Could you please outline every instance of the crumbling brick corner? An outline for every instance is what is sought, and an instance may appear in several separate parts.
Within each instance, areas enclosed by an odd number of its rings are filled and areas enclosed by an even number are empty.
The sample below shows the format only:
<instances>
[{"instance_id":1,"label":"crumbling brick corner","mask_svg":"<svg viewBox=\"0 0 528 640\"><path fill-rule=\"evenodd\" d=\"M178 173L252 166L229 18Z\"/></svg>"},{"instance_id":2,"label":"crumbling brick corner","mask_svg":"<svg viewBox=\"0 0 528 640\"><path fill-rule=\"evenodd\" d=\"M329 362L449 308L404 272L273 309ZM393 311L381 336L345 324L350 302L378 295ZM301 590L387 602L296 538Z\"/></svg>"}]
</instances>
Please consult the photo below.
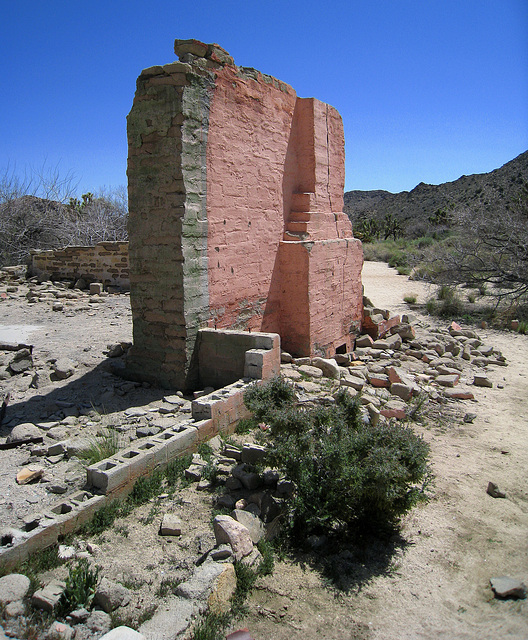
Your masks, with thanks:
<instances>
[{"instance_id":1,"label":"crumbling brick corner","mask_svg":"<svg viewBox=\"0 0 528 640\"><path fill-rule=\"evenodd\" d=\"M337 351L349 351L362 322L361 270L363 261L361 243L353 237L351 224L343 212L344 170L344 139L342 121L336 109L313 98L300 99L289 85L248 67L238 67L223 48L193 40L176 40L174 49L180 61L145 69L138 78L136 95L128 120L129 237L131 300L135 339L126 364L130 375L168 387L193 388L197 379L193 356L198 329L206 327L273 332L280 334L283 347L297 355L332 355Z\"/></svg>"}]
</instances>

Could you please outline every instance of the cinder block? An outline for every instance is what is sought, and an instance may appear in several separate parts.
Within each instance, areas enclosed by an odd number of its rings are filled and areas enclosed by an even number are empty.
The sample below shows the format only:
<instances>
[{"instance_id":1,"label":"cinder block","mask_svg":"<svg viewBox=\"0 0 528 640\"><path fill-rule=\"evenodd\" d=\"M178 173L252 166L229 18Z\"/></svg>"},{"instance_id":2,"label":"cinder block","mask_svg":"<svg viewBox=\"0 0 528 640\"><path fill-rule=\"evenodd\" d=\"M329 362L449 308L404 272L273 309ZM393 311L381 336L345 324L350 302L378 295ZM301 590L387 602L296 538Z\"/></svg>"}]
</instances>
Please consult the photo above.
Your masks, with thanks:
<instances>
[{"instance_id":1,"label":"cinder block","mask_svg":"<svg viewBox=\"0 0 528 640\"><path fill-rule=\"evenodd\" d=\"M127 482L128 476L128 470L127 465L115 458L110 458L90 466L87 470L87 480L88 484L97 488L107 494L111 492Z\"/></svg>"}]
</instances>

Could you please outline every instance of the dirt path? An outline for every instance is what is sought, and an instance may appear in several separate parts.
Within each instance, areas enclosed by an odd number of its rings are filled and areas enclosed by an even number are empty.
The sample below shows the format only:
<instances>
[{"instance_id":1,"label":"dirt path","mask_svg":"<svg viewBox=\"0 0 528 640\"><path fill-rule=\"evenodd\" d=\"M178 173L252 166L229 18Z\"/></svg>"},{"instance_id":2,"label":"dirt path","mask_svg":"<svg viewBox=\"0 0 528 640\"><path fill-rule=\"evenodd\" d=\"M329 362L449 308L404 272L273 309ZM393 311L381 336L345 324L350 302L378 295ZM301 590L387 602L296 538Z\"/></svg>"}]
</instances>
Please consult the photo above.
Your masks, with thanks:
<instances>
[{"instance_id":1,"label":"dirt path","mask_svg":"<svg viewBox=\"0 0 528 640\"><path fill-rule=\"evenodd\" d=\"M305 565L288 562L277 563L275 574L263 580L250 601L250 613L243 622L258 640L300 638L304 640L355 638L402 640L528 638L528 601L500 601L495 599L489 585L490 577L506 575L528 582L528 490L526 471L528 467L528 336L485 330L479 332L485 342L501 349L510 364L505 368L497 367L487 373L495 385L490 389L476 389L477 402L463 405L456 416L447 415L437 424L416 427L431 445L433 467L436 478L432 499L409 515L402 527L402 540L393 542L399 549L386 564L380 556L386 549L365 550L354 558L356 571L364 576L347 595L327 587L319 572ZM366 263L363 276L366 294L377 305L398 312L409 312L402 296L415 292L423 302L429 292L424 284L412 282L381 263ZM488 481L494 481L507 495L507 499L494 499L486 493ZM462 417L467 410L478 414L472 425L464 423ZM414 314L426 326L431 319Z\"/></svg>"}]
</instances>

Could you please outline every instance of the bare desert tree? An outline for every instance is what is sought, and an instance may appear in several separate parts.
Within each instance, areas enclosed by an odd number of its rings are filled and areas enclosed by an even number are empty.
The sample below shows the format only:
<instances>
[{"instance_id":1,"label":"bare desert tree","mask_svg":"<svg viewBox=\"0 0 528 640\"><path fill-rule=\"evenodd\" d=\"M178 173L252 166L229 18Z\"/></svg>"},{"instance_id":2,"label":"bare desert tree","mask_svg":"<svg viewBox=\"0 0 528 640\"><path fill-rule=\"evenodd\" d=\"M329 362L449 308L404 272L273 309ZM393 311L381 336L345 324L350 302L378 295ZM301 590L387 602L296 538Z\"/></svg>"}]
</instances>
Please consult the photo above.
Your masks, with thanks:
<instances>
[{"instance_id":1,"label":"bare desert tree","mask_svg":"<svg viewBox=\"0 0 528 640\"><path fill-rule=\"evenodd\" d=\"M102 241L118 241L127 239L127 226L128 212L127 195L125 187L120 187L112 189L104 188L95 195L91 193L83 194L81 202L77 199L71 199L68 205L68 212L74 226L74 234L73 243L85 246L90 246Z\"/></svg>"},{"instance_id":2,"label":"bare desert tree","mask_svg":"<svg viewBox=\"0 0 528 640\"><path fill-rule=\"evenodd\" d=\"M124 188L102 190L96 195L84 194L81 201L74 197L76 185L72 174L61 175L58 168L44 168L21 176L8 167L0 175L0 265L18 264L25 263L31 249L49 249L75 245L91 245L104 240L126 240L127 207L126 192Z\"/></svg>"},{"instance_id":3,"label":"bare desert tree","mask_svg":"<svg viewBox=\"0 0 528 640\"><path fill-rule=\"evenodd\" d=\"M484 207L459 210L457 213L454 234L431 252L429 259L435 281L449 285L463 284L482 290L499 299L505 298L518 299L528 294L528 189L525 188L515 200L507 204L496 202Z\"/></svg>"}]
</instances>

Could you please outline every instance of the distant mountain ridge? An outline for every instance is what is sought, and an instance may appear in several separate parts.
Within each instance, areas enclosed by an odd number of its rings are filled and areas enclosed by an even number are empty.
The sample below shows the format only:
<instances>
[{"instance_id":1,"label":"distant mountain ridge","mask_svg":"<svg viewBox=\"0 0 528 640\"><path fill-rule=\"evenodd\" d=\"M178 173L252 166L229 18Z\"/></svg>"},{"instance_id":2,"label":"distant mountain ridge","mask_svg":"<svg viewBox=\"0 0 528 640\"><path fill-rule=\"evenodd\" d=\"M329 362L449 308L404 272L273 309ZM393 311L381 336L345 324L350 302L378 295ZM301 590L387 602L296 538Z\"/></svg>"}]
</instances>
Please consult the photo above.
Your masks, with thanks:
<instances>
[{"instance_id":1,"label":"distant mountain ridge","mask_svg":"<svg viewBox=\"0 0 528 640\"><path fill-rule=\"evenodd\" d=\"M374 219L380 222L389 215L395 218L400 224L406 236L417 237L430 231L431 223L430 218L439 212L448 212L451 216L460 207L489 207L491 215L495 207L508 207L510 203L518 197L523 188L528 187L528 150L501 167L488 173L465 175L454 181L436 185L420 183L413 190L396 193L381 190L363 191L357 190L344 192L344 210L355 226L363 220Z\"/></svg>"}]
</instances>

